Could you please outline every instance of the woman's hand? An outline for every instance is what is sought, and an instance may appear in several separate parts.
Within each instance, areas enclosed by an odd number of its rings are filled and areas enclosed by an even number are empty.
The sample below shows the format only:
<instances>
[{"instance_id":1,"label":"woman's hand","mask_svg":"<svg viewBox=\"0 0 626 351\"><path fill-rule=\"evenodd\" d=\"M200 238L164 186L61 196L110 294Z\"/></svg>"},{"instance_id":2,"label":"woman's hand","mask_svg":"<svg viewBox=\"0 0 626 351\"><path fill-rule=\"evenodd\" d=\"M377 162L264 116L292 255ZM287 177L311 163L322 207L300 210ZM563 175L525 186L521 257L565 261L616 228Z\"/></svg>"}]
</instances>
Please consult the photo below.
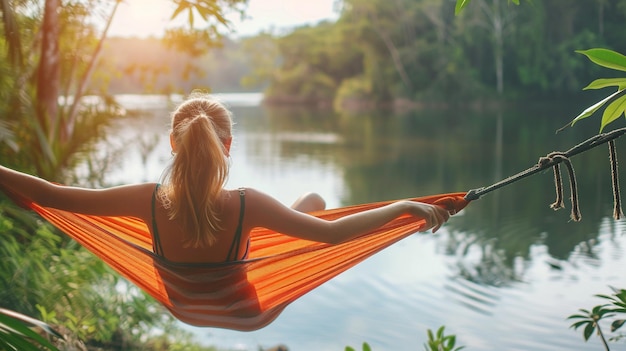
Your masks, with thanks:
<instances>
[{"instance_id":1,"label":"woman's hand","mask_svg":"<svg viewBox=\"0 0 626 351\"><path fill-rule=\"evenodd\" d=\"M407 201L407 205L410 214L416 217L423 218L426 222L422 230L427 231L432 228L432 233L434 233L449 219L453 212L448 210L443 207L426 203Z\"/></svg>"}]
</instances>

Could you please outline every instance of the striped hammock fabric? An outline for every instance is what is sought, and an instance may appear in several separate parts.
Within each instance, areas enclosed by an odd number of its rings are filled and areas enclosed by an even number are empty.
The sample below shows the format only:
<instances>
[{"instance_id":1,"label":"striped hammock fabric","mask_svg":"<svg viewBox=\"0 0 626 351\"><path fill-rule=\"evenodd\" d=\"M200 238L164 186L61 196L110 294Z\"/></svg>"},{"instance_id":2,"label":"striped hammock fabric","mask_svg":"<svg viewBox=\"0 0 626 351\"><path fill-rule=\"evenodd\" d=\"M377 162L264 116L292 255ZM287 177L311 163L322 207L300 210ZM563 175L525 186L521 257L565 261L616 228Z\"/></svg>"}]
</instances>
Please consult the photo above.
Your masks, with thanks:
<instances>
[{"instance_id":1,"label":"striped hammock fabric","mask_svg":"<svg viewBox=\"0 0 626 351\"><path fill-rule=\"evenodd\" d=\"M260 329L274 320L286 306L303 295L383 249L420 230L425 222L408 216L403 216L368 234L338 245L332 245L299 239L261 228L252 230L249 257L244 261L215 264L204 264L192 267L173 264L154 254L152 248L152 237L146 225L138 219L127 217L101 217L78 214L42 207L34 203L19 201L61 230L103 260L121 275L157 300L181 321L191 325L224 328L246 331ZM466 206L465 193L452 193L415 198L411 200L438 204L458 212ZM312 215L331 220L354 213L386 205L392 201L384 201L316 212Z\"/></svg>"}]
</instances>

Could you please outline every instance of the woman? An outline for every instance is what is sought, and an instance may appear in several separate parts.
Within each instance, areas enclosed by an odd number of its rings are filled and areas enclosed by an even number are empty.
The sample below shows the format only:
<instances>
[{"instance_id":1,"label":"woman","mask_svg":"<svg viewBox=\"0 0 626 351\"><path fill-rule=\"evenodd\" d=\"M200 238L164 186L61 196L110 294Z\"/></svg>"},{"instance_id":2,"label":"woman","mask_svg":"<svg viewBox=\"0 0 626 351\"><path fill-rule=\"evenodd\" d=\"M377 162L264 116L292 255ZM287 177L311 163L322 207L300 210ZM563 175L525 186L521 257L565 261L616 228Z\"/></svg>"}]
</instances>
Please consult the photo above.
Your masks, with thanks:
<instances>
[{"instance_id":1,"label":"woman","mask_svg":"<svg viewBox=\"0 0 626 351\"><path fill-rule=\"evenodd\" d=\"M423 230L432 229L434 233L447 221L451 213L442 207L418 202L402 201L332 221L323 220L305 213L323 209L325 205L322 198L315 194L305 195L291 207L285 206L267 194L251 188L230 190L224 188L229 170L228 160L232 139L232 121L230 112L219 102L206 95L193 94L173 112L170 137L173 159L162 184L148 183L121 186L104 189L90 189L55 185L44 180L0 166L0 185L41 205L73 212L103 216L131 216L139 218L147 224L153 236L156 253L170 261L184 263L209 263L239 260L246 257L249 234L254 227L263 227L299 238L336 244L349 240L383 225L400 215L409 214L427 220Z\"/></svg>"}]
</instances>

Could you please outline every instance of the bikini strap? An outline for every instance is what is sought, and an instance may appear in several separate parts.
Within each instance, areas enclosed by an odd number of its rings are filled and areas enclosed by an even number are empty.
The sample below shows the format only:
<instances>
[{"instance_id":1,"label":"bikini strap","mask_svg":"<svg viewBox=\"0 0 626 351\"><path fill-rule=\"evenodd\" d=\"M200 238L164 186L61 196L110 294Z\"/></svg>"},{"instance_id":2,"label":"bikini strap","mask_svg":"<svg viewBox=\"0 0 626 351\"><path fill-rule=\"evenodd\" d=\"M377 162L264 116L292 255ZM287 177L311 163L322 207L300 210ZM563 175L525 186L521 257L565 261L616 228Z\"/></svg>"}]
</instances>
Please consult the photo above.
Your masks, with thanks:
<instances>
[{"instance_id":1,"label":"bikini strap","mask_svg":"<svg viewBox=\"0 0 626 351\"><path fill-rule=\"evenodd\" d=\"M243 221L245 209L245 192L244 188L239 188L240 206L240 212L239 217L238 224L233 241L229 250L227 258L227 261L236 261L237 259L238 249L241 243L242 230L243 226ZM248 247L246 253L244 257L247 256Z\"/></svg>"},{"instance_id":2,"label":"bikini strap","mask_svg":"<svg viewBox=\"0 0 626 351\"><path fill-rule=\"evenodd\" d=\"M153 249L154 253L158 255L163 257L163 249L160 241L156 219L155 214L156 201L156 197L160 184L156 184L155 188L152 195L151 207L152 217L153 244Z\"/></svg>"}]
</instances>

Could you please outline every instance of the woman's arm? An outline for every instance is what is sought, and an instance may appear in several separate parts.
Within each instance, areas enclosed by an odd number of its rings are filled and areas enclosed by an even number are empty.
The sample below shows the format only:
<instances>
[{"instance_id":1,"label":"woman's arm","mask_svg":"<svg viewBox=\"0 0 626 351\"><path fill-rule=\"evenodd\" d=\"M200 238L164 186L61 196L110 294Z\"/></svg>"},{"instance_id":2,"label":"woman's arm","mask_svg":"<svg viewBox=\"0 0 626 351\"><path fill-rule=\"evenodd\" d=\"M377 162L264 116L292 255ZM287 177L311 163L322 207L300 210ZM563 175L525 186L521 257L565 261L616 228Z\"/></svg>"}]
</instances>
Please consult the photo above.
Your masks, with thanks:
<instances>
[{"instance_id":1,"label":"woman's arm","mask_svg":"<svg viewBox=\"0 0 626 351\"><path fill-rule=\"evenodd\" d=\"M42 206L54 208L79 213L106 216L132 216L142 218L149 218L150 201L155 185L150 183L133 185L128 185L102 189L90 189L57 185L37 177L0 166L0 187L14 192Z\"/></svg>"},{"instance_id":2,"label":"woman's arm","mask_svg":"<svg viewBox=\"0 0 626 351\"><path fill-rule=\"evenodd\" d=\"M378 208L354 214L331 221L324 220L295 210L288 207L271 197L253 189L246 189L246 222L254 226L264 227L272 230L303 239L335 244L343 242L367 233L404 214L409 214L426 220L424 230L432 229L434 233L448 220L450 213L445 209L439 206L409 201L400 201Z\"/></svg>"}]
</instances>

